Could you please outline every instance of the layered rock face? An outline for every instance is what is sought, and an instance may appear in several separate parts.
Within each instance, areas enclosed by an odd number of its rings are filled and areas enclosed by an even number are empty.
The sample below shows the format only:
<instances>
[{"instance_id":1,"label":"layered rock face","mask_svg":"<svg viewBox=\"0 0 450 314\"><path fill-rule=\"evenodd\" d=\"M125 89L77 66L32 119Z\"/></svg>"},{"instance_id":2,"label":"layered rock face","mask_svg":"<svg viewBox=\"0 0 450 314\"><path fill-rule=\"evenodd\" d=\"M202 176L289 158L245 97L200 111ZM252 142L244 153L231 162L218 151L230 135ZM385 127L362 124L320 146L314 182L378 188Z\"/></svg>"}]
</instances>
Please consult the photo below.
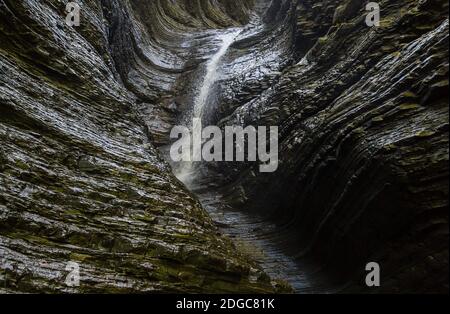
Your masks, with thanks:
<instances>
[{"instance_id":1,"label":"layered rock face","mask_svg":"<svg viewBox=\"0 0 450 314\"><path fill-rule=\"evenodd\" d=\"M0 73L0 248L1 288L4 292L275 292L269 279L248 258L237 252L233 244L219 233L200 205L172 175L170 169L149 141L148 129L138 114L139 104L156 99L170 89L173 79L188 66L190 47L183 47L183 35L205 28L237 25L248 20L247 3L240 1L77 1L81 6L81 24L79 28L65 25L65 2L54 0L37 1L33 0L17 1L1 0L0 5L0 40L1 44ZM70 287L65 282L68 262L77 262L80 268L81 286Z\"/></svg>"},{"instance_id":2,"label":"layered rock face","mask_svg":"<svg viewBox=\"0 0 450 314\"><path fill-rule=\"evenodd\" d=\"M253 0L237 1L216 0L212 1L197 0L171 1L164 0L152 1L117 1L102 1L103 14L108 26L107 33L111 56L125 86L136 95L139 110L149 130L149 135L153 143L160 145L167 143L170 131L178 116L185 108L179 108L181 101L174 101L185 87L185 83L188 79L189 73L198 68L199 64L207 58L214 46L208 46L208 37L204 35L204 30L236 26L247 23Z\"/></svg>"},{"instance_id":3,"label":"layered rock face","mask_svg":"<svg viewBox=\"0 0 450 314\"><path fill-rule=\"evenodd\" d=\"M219 48L215 35L228 27L240 31L224 58L218 82L212 88L213 106L206 109L204 121L220 125L277 125L280 131L279 169L273 174L259 174L259 163L223 163L203 165L199 179L201 189L220 194L226 205L279 225L274 231L264 234L303 265L314 266L313 276L327 277L327 284L349 292L448 292L448 2L444 0L409 0L381 1L381 26L371 28L366 25L365 0L79 0L82 21L79 27L66 26L65 0L0 0L0 279L2 292L262 292L291 291L281 283L272 282L259 266L220 233L195 196L172 175L170 167L155 147L169 143L169 131L190 108L206 60ZM369 290L364 283L366 263L377 262L382 266L382 287ZM80 264L81 286L71 287L65 283L68 261Z\"/></svg>"},{"instance_id":4,"label":"layered rock face","mask_svg":"<svg viewBox=\"0 0 450 314\"><path fill-rule=\"evenodd\" d=\"M348 284L346 291L384 292L448 292L448 13L448 1L379 1L381 9L381 26L373 28L366 26L365 1L306 1L298 1L296 16L295 47L296 59L294 65L285 67L282 74L267 88L248 102L234 104L235 112L221 117L222 125L278 125L280 132L280 162L278 171L271 175L258 173L259 164L218 165L219 170L228 180L221 186L222 191L235 206L262 215L269 220L278 222L280 235L274 235L286 249L303 261L311 261L329 275L334 273L337 284ZM382 288L369 290L365 285L365 264L378 261L382 268Z\"/></svg>"}]
</instances>

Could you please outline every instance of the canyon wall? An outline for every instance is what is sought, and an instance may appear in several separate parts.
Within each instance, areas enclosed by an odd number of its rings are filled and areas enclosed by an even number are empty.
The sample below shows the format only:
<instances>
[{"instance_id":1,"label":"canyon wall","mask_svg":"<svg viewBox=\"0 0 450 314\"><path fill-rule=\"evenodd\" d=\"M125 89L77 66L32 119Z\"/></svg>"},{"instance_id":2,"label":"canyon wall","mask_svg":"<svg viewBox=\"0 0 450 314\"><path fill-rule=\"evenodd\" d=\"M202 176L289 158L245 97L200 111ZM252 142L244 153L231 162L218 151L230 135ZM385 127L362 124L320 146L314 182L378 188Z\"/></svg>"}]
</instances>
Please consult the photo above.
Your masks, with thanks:
<instances>
[{"instance_id":1,"label":"canyon wall","mask_svg":"<svg viewBox=\"0 0 450 314\"><path fill-rule=\"evenodd\" d=\"M278 125L280 132L280 162L278 171L270 175L258 173L259 164L223 164L215 167L227 181L221 185L222 192L235 206L278 222L281 244L301 261L310 261L334 278L336 283L347 284L347 291L362 291L365 286L365 264L373 261L381 264L383 286L375 292L401 292L448 291L448 12L448 1L379 1L381 9L381 27L370 28L366 24L365 1L304 1L297 2L295 42L296 59L293 65L285 67L276 80L259 95L244 103L234 102L234 112L220 118L222 125Z\"/></svg>"},{"instance_id":2,"label":"canyon wall","mask_svg":"<svg viewBox=\"0 0 450 314\"><path fill-rule=\"evenodd\" d=\"M81 1L81 27L70 27L65 24L65 2L54 0L1 0L0 5L0 101L0 270L1 292L254 292L272 292L277 289L267 276L244 255L238 252L230 240L222 236L196 200L172 175L169 167L149 141L148 131L138 112L143 97L149 101L170 89L170 84L189 62L189 49L182 46L183 33L206 28L231 26L246 22L248 18L248 6L242 1L156 1ZM76 262L80 264L81 283L79 287L66 286L67 262Z\"/></svg>"},{"instance_id":3,"label":"canyon wall","mask_svg":"<svg viewBox=\"0 0 450 314\"><path fill-rule=\"evenodd\" d=\"M368 292L364 284L366 262L381 263L383 287L372 292L448 292L448 2L443 0L409 0L381 1L381 27L369 28L365 23L365 0L150 0L81 0L81 26L72 28L65 24L65 2L57 0L0 0L0 279L2 292L263 292L290 291L283 282L274 282L227 238L222 235L194 196L178 181L156 147L167 144L170 129L188 109L201 67L217 46L210 35L222 28L239 27L243 30L224 59L220 81L215 84L216 106L206 115L209 122L221 125L278 125L280 132L280 161L277 173L261 175L258 163L212 164L204 182L222 194L229 205L278 224L277 232L272 235L287 252L349 292ZM82 286L70 288L64 283L69 260L81 265Z\"/></svg>"}]
</instances>

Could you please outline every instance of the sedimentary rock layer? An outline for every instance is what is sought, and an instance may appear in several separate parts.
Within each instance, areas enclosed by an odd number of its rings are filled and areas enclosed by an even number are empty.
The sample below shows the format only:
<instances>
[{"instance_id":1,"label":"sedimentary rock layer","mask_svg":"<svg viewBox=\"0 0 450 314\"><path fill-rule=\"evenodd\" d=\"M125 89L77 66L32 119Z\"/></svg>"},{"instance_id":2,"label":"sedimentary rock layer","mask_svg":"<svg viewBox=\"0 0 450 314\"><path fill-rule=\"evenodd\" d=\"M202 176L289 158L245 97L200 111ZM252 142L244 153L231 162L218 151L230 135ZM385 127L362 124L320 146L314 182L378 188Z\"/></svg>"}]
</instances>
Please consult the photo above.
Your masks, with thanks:
<instances>
[{"instance_id":1,"label":"sedimentary rock layer","mask_svg":"<svg viewBox=\"0 0 450 314\"><path fill-rule=\"evenodd\" d=\"M280 232L285 232L284 245L301 260L312 260L337 277L340 283L353 279L350 290L362 291L364 286L354 288L355 282L364 285L364 264L377 260L383 267L383 286L376 291L393 292L448 291L448 13L448 1L378 1L382 10L380 28L369 28L365 22L365 1L299 1L297 6L295 42L297 57L294 65L286 67L277 80L257 97L246 103L234 103L236 110L227 117L221 116L223 125L278 125L280 129L280 169L272 175L258 173L258 165L219 165L228 180L222 191L235 205L280 223Z\"/></svg>"},{"instance_id":2,"label":"sedimentary rock layer","mask_svg":"<svg viewBox=\"0 0 450 314\"><path fill-rule=\"evenodd\" d=\"M301 263L309 262L324 276L353 292L448 292L448 2L444 0L381 0L381 27L371 28L365 24L365 0L151 0L77 0L81 7L81 26L72 28L65 24L65 0L0 0L0 266L3 292L272 292L278 289L263 272L219 232L193 195L175 178L155 147L169 143L168 131L188 109L205 62L219 47L213 36L217 29L239 27L240 33L223 59L220 78L213 87L214 106L207 111L206 122L228 125L277 125L280 129L280 164L275 174L260 174L256 163L208 165L202 189L217 189L228 205L261 216L279 226L270 236ZM366 290L364 264L374 261L382 266L382 288ZM64 283L68 261L80 263L81 287L69 287Z\"/></svg>"},{"instance_id":3,"label":"sedimentary rock layer","mask_svg":"<svg viewBox=\"0 0 450 314\"><path fill-rule=\"evenodd\" d=\"M185 67L190 52L181 45L183 34L196 29L233 25L247 20L247 5L241 1L81 1L81 24L79 29L65 25L65 1L16 1L2 0L0 4L0 102L0 259L1 289L5 292L266 292L275 291L268 278L241 254L237 252L232 243L220 234L199 204L171 174L170 170L149 141L145 126L138 114L138 104L143 95L149 100L169 89L175 75ZM80 263L81 281L80 287L68 287L65 282L69 261Z\"/></svg>"}]
</instances>

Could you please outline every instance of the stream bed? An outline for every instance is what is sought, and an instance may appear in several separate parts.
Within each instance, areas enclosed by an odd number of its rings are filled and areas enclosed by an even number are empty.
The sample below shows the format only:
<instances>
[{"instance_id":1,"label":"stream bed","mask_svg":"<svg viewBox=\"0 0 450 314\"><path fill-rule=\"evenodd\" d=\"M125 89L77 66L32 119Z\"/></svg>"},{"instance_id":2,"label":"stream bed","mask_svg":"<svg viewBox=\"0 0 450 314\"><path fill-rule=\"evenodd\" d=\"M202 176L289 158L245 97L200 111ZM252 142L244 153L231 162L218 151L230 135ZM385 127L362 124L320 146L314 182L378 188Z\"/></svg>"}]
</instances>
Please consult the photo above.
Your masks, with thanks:
<instances>
[{"instance_id":1,"label":"stream bed","mask_svg":"<svg viewBox=\"0 0 450 314\"><path fill-rule=\"evenodd\" d=\"M296 258L287 254L281 247L282 238L289 236L280 234L280 230L277 226L262 218L231 208L214 187L212 188L204 174L207 167L203 162L192 162L202 154L194 148L190 140L190 150L186 153L182 152L183 157L191 160L175 163L171 161L175 175L197 196L202 204L221 231L233 240L237 248L259 264L262 269L273 279L285 281L293 288L296 293L322 293L330 291L326 284L322 285L317 279L311 280L309 270L301 265ZM217 42L216 52L212 54L202 67L203 76L192 87L195 95L191 109L184 113L183 121L190 130L193 137L195 127L189 123L196 119L207 120L204 115L205 109L214 108L217 104L213 103L213 99L218 99L217 95L210 97L215 92L215 85L221 78L222 60L227 54L228 50L243 31L235 28L211 34L211 42ZM261 22L256 15L246 30L247 34L261 30ZM162 151L168 156L168 146Z\"/></svg>"}]
</instances>

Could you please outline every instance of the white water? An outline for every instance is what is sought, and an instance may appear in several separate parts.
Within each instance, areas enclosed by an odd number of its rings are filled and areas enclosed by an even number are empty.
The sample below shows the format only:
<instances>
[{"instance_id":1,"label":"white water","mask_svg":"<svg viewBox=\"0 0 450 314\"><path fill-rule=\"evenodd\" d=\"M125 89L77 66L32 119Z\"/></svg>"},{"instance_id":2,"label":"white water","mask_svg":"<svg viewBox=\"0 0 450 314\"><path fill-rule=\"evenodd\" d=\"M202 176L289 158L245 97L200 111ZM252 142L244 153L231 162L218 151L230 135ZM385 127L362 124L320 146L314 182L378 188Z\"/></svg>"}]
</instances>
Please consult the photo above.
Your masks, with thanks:
<instances>
[{"instance_id":1,"label":"white water","mask_svg":"<svg viewBox=\"0 0 450 314\"><path fill-rule=\"evenodd\" d=\"M228 33L221 36L222 43L220 48L216 54L209 60L206 69L206 74L204 78L201 86L200 91L195 101L193 113L193 118L201 118L203 115L203 110L207 102L211 87L212 87L217 80L218 77L217 72L220 62L222 58L226 53L231 45L234 41L240 31L233 31L235 32Z\"/></svg>"},{"instance_id":2,"label":"white water","mask_svg":"<svg viewBox=\"0 0 450 314\"><path fill-rule=\"evenodd\" d=\"M174 172L178 179L184 183L199 199L214 221L221 225L221 231L236 242L240 246L246 248L244 252L260 264L264 271L274 279L281 279L289 282L297 293L331 293L328 283L318 276L310 276L311 272L316 270L306 270L305 265L300 265L295 258L287 254L280 248L286 235L280 233L276 226L258 217L235 210L227 205L227 201L218 192L208 188L205 184L194 180L201 177L209 172L199 173L200 169L195 162L179 162L174 168ZM233 31L217 37L221 42L219 50L211 57L205 66L205 75L198 86L192 109L184 118L190 128L191 137L195 130L192 124L194 118L202 119L206 108L211 105L211 94L215 84L225 73L220 73L221 61L241 31ZM197 160L197 156L201 153L188 137L190 151L183 151L183 159ZM239 65L231 66L234 73L240 73Z\"/></svg>"},{"instance_id":3,"label":"white water","mask_svg":"<svg viewBox=\"0 0 450 314\"><path fill-rule=\"evenodd\" d=\"M219 50L211 57L206 66L206 73L201 84L197 95L195 99L193 108L186 120L191 123L195 118L203 119L204 107L208 105L208 99L212 88L219 77L218 72L221 60L225 55L232 44L241 31L236 29L235 31L226 33L220 36L219 38L222 42ZM186 141L189 140L190 151L183 151L183 160L192 160L188 162L181 162L175 171L175 174L179 180L186 184L190 183L195 175L194 162L193 160L201 160L201 148L199 149L198 145L192 145L192 140L186 137ZM191 136L193 131L193 127L191 124Z\"/></svg>"}]
</instances>

